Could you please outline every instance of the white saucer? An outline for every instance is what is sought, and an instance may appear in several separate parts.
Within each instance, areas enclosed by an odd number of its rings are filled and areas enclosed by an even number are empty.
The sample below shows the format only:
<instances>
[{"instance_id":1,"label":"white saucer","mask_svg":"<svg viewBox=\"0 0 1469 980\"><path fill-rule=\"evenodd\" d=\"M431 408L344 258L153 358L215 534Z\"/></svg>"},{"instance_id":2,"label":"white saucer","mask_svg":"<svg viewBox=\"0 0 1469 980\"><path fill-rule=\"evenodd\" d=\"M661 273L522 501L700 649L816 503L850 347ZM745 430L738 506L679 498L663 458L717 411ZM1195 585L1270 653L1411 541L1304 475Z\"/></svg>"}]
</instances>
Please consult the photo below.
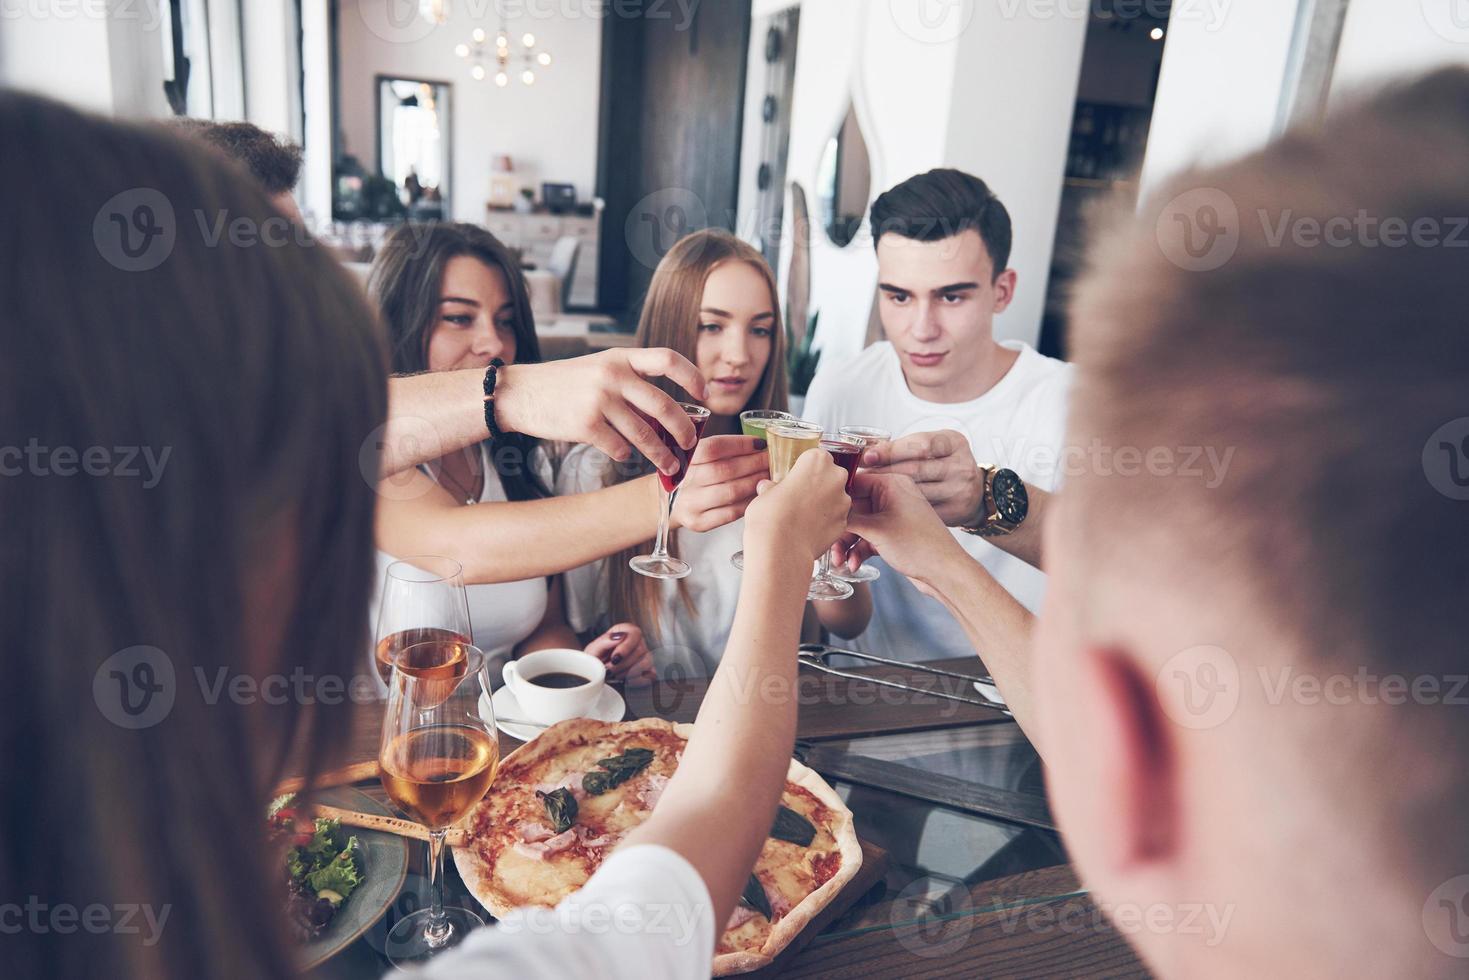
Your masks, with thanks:
<instances>
[{"instance_id":1,"label":"white saucer","mask_svg":"<svg viewBox=\"0 0 1469 980\"><path fill-rule=\"evenodd\" d=\"M530 741L546 729L536 725L505 723L500 718L527 719L514 693L508 686L503 686L492 696L491 703L499 730L520 741ZM625 710L625 702L621 695L610 686L604 686L601 694L586 717L605 722L616 722L622 720Z\"/></svg>"}]
</instances>

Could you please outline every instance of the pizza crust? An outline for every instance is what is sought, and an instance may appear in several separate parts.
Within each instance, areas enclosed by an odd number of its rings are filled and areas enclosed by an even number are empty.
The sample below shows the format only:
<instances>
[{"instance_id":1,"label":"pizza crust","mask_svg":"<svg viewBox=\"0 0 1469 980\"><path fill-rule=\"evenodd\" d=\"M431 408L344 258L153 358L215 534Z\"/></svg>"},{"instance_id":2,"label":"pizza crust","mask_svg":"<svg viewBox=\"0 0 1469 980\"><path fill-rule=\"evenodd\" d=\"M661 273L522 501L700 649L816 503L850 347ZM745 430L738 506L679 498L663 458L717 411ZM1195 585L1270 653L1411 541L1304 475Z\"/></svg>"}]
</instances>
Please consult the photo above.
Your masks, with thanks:
<instances>
[{"instance_id":1,"label":"pizza crust","mask_svg":"<svg viewBox=\"0 0 1469 980\"><path fill-rule=\"evenodd\" d=\"M769 965L798 936L840 892L861 867L862 855L851 813L841 799L818 774L792 758L787 771L787 782L805 789L831 813L828 829L835 840L842 861L837 873L791 908L771 929L761 949L715 954L712 965L713 976L727 976L756 970ZM686 741L693 733L694 725L651 718L611 724L590 719L575 719L552 726L535 739L512 752L502 761L501 768L514 764L532 766L558 756L566 743L582 736L591 739L644 731L672 732ZM455 847L451 851L456 867L467 888L497 919L509 914L517 905L506 901L491 879L491 869L471 847ZM478 814L486 807L494 808L496 798L493 794L480 804L467 822L472 828Z\"/></svg>"}]
</instances>

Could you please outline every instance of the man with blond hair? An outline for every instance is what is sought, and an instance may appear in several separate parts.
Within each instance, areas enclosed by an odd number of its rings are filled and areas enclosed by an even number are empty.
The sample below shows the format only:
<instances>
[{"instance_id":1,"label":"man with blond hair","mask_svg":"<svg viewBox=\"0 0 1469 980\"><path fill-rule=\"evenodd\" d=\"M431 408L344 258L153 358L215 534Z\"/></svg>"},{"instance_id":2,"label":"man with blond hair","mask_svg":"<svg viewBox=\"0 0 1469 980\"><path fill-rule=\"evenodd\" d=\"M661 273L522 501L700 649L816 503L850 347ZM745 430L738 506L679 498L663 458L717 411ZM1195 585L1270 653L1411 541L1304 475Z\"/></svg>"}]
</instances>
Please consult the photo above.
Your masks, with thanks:
<instances>
[{"instance_id":1,"label":"man with blond hair","mask_svg":"<svg viewBox=\"0 0 1469 980\"><path fill-rule=\"evenodd\" d=\"M1143 447L1188 444L1238 450L1218 486L1180 474L1091 472L1070 476L1044 527L1049 587L1030 652L991 657L985 640L1013 608L985 571L959 549L919 492L902 476L861 477L861 509L849 526L958 615L1045 759L1056 818L1083 878L1104 908L1204 908L1224 931L1129 929L1137 950L1160 977L1463 977L1469 969L1468 705L1464 632L1455 617L1469 591L1469 351L1463 292L1469 250L1469 71L1449 70L1391 89L1313 129L1295 131L1243 161L1179 176L1134 218L1098 242L1073 309L1076 378L1067 437Z\"/></svg>"}]
</instances>

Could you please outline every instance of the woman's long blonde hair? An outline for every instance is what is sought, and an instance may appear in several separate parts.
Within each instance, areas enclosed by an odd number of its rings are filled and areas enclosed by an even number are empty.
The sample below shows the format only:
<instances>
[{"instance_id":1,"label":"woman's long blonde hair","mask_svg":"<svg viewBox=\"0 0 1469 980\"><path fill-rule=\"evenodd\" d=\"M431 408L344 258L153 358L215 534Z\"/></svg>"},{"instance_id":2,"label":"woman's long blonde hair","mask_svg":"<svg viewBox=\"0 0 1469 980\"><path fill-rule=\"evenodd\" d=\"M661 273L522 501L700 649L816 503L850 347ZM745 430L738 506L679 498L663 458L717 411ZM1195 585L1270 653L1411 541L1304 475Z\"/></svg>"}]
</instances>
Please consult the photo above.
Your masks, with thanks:
<instances>
[{"instance_id":1,"label":"woman's long blonde hair","mask_svg":"<svg viewBox=\"0 0 1469 980\"><path fill-rule=\"evenodd\" d=\"M769 289L771 308L775 315L772 350L761 381L744 408L786 411L789 403L786 370L786 340L775 277L758 250L721 228L691 233L675 244L657 266L643 305L636 339L638 347L667 347L695 361L703 293L708 277L717 266L729 261L744 262L761 274ZM628 560L651 549L651 540L613 557L609 563L609 594L614 622L628 621L640 624L653 641L660 636L659 592L654 581L631 571ZM653 471L645 462L640 469L623 465L609 468L606 483L623 482ZM687 392L672 382L660 379L659 385L678 401L696 401ZM686 608L693 610L684 582L679 582L679 595ZM676 532L670 532L669 545L673 548Z\"/></svg>"}]
</instances>

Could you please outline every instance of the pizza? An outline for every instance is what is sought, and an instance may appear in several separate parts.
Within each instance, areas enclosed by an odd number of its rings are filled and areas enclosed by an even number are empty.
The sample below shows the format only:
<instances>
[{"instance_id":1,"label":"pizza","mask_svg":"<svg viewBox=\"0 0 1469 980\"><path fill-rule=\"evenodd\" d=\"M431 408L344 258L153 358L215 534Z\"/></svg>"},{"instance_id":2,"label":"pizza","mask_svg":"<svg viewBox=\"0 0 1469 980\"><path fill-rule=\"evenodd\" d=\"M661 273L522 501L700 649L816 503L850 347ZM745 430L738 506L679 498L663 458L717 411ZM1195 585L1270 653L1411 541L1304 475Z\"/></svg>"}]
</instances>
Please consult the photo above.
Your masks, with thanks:
<instances>
[{"instance_id":1,"label":"pizza","mask_svg":"<svg viewBox=\"0 0 1469 980\"><path fill-rule=\"evenodd\" d=\"M653 719L614 723L579 718L556 725L505 758L490 794L467 819L467 842L452 851L456 865L470 892L498 918L524 906L552 907L584 885L616 845L652 812L679 763L692 726ZM741 900L716 943L713 976L741 973L767 966L838 893L859 868L863 857L849 810L819 775L792 759L780 808Z\"/></svg>"}]
</instances>

